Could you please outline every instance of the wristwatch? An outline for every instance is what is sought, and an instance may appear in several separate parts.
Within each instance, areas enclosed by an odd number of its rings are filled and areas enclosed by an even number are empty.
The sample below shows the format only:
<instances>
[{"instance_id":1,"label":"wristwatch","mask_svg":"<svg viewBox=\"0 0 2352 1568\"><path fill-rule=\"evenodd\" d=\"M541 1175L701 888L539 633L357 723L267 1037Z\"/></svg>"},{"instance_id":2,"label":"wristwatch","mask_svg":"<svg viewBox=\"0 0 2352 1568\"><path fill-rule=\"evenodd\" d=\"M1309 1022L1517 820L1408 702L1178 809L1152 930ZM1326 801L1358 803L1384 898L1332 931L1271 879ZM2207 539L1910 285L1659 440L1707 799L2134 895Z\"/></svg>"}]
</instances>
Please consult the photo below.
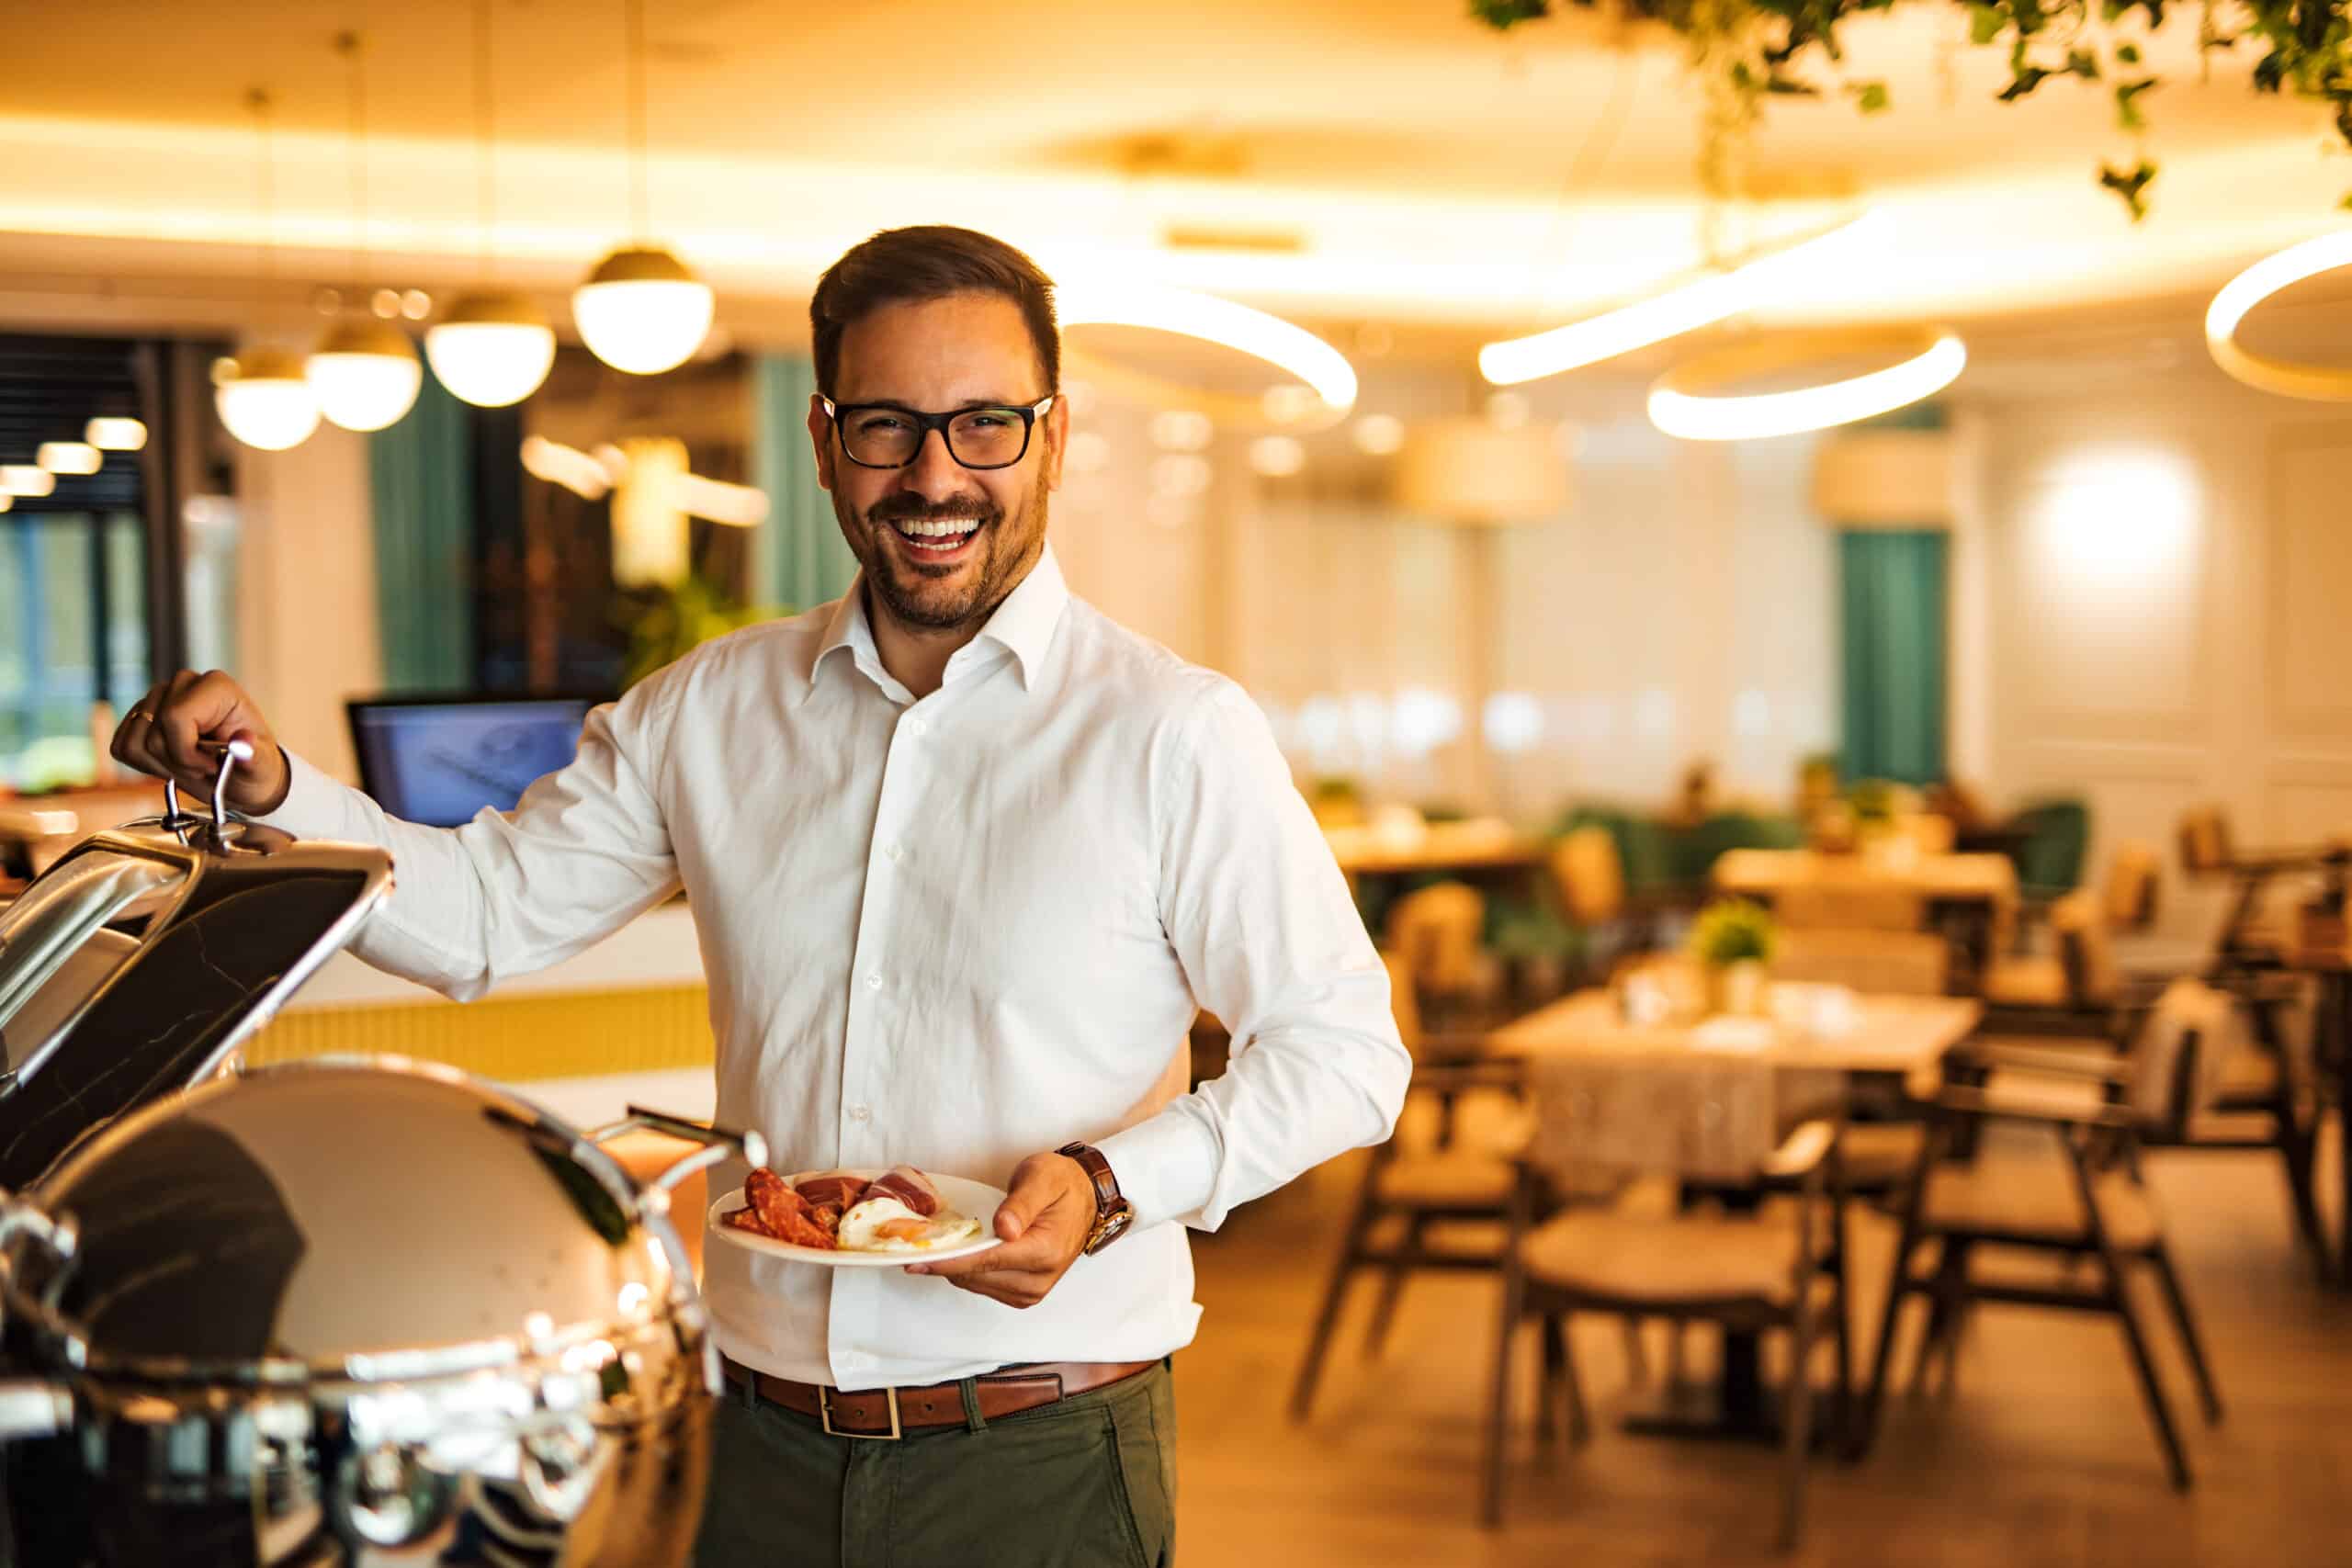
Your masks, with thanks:
<instances>
[{"instance_id":1,"label":"wristwatch","mask_svg":"<svg viewBox=\"0 0 2352 1568\"><path fill-rule=\"evenodd\" d=\"M1106 1157L1095 1146L1073 1142L1056 1152L1079 1162L1092 1182L1096 1203L1096 1217L1082 1251L1086 1255L1094 1255L1127 1231L1134 1218L1133 1204L1121 1194L1115 1176Z\"/></svg>"}]
</instances>

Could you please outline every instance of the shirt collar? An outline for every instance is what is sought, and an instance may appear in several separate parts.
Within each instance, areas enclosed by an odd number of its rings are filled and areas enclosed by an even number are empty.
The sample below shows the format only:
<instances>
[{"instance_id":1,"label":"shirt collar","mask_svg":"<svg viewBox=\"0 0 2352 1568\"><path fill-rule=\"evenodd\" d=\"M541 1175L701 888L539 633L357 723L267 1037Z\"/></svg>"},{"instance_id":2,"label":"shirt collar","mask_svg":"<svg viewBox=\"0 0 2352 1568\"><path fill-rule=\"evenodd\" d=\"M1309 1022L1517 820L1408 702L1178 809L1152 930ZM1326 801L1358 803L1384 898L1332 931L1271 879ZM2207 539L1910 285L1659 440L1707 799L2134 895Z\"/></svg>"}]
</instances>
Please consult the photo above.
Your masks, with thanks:
<instances>
[{"instance_id":1,"label":"shirt collar","mask_svg":"<svg viewBox=\"0 0 2352 1568\"><path fill-rule=\"evenodd\" d=\"M1052 547L1046 543L1030 571L993 613L978 636L1009 649L1019 665L1024 691L1035 685L1070 595ZM829 657L845 649L854 663L880 682L896 686L882 665L865 606L865 577L862 571L832 610L823 640L810 667L808 700Z\"/></svg>"}]
</instances>

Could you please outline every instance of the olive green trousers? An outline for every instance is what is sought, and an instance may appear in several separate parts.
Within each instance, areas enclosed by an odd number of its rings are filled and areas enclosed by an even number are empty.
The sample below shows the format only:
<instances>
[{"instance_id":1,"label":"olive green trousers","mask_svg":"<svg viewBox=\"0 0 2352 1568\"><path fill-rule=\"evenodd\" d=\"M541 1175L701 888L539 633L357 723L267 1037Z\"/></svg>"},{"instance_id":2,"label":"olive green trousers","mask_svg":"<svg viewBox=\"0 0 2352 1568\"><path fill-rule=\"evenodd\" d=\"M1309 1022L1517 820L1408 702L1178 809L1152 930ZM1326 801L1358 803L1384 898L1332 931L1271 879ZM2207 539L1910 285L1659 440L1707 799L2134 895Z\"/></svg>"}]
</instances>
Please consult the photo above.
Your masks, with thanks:
<instances>
[{"instance_id":1,"label":"olive green trousers","mask_svg":"<svg viewBox=\"0 0 2352 1568\"><path fill-rule=\"evenodd\" d=\"M1175 1433L1171 1374L1166 1363L1120 1383L1005 1418L909 1432L900 1441L827 1436L817 1420L756 1399L730 1382L713 1419L714 1453L695 1563L696 1568L1163 1568L1174 1562Z\"/></svg>"}]
</instances>

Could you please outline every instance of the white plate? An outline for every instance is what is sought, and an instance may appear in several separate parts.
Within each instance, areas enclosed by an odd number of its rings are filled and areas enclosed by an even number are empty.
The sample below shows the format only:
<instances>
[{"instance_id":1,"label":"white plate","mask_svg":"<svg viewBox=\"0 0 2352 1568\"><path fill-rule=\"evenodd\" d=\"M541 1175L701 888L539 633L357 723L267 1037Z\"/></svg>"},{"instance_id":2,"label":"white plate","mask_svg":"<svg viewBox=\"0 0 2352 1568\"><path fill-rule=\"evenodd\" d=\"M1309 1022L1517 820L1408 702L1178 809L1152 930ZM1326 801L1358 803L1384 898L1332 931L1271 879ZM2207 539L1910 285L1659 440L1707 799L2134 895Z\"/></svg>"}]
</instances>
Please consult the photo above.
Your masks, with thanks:
<instances>
[{"instance_id":1,"label":"white plate","mask_svg":"<svg viewBox=\"0 0 2352 1568\"><path fill-rule=\"evenodd\" d=\"M814 1248L790 1244L720 1223L720 1214L747 1206L741 1188L728 1192L712 1204L707 1214L707 1234L729 1243L772 1257L832 1267L901 1268L910 1264L965 1257L1001 1245L992 1226L998 1207L1008 1197L1004 1190L976 1180L925 1172L940 1194L943 1208L978 1219L980 1232L969 1241L920 1252L883 1252ZM845 1173L871 1179L885 1173L883 1168L840 1168ZM786 1176L787 1185L826 1172L811 1170Z\"/></svg>"}]
</instances>

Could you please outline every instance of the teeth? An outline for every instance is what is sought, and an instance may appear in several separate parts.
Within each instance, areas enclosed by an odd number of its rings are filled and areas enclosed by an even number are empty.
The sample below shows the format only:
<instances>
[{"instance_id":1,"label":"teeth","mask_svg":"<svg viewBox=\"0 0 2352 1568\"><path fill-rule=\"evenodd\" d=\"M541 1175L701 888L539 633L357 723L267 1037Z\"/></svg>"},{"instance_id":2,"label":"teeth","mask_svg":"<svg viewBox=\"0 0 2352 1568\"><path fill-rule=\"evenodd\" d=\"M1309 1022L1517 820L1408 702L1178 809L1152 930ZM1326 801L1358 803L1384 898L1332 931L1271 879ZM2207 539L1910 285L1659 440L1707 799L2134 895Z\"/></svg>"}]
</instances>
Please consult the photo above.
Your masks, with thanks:
<instances>
[{"instance_id":1,"label":"teeth","mask_svg":"<svg viewBox=\"0 0 2352 1568\"><path fill-rule=\"evenodd\" d=\"M948 538L958 537L975 531L978 525L978 519L967 518L933 522L908 521L893 524L901 532L913 537L931 538Z\"/></svg>"}]
</instances>

